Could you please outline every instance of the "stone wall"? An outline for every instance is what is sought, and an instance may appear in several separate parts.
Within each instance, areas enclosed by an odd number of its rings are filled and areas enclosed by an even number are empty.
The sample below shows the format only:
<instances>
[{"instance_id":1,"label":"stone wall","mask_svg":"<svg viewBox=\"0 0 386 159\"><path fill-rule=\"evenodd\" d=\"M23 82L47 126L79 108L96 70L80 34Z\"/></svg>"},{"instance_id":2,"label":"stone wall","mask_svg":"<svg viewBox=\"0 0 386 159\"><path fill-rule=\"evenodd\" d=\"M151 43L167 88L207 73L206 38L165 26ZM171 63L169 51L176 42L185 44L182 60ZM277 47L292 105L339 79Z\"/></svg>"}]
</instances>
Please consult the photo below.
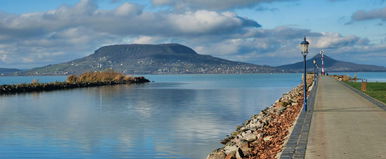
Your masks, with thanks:
<instances>
[{"instance_id":1,"label":"stone wall","mask_svg":"<svg viewBox=\"0 0 386 159\"><path fill-rule=\"evenodd\" d=\"M296 120L303 106L303 84L301 84L286 93L271 106L266 108L258 114L254 115L240 126L229 136L228 136L220 142L225 145L224 146L211 152L206 159L221 159L228 158L226 159L237 158L237 159L244 158L260 158L258 159L279 158L278 154L282 151L284 145L290 134L290 130L296 122ZM307 75L308 93L312 87L311 83L313 82L313 75Z\"/></svg>"},{"instance_id":2,"label":"stone wall","mask_svg":"<svg viewBox=\"0 0 386 159\"><path fill-rule=\"evenodd\" d=\"M76 83L68 82L63 82L43 83L39 83L35 82L26 84L2 85L0 85L0 95L11 94L23 93L48 91L66 89L80 88L87 87L92 87L110 85L124 84L145 83L150 82L149 80L143 77L133 77L131 80L119 82L112 81L102 82L74 82Z\"/></svg>"}]
</instances>

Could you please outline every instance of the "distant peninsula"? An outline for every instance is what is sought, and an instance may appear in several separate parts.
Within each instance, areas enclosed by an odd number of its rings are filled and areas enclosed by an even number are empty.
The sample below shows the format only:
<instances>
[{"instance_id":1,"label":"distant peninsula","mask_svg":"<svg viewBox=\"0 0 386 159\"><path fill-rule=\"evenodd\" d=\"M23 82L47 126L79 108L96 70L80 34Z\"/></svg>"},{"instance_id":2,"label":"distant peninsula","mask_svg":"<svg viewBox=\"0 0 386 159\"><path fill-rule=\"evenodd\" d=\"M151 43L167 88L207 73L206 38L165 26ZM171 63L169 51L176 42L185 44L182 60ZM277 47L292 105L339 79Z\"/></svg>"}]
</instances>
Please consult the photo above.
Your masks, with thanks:
<instances>
[{"instance_id":1,"label":"distant peninsula","mask_svg":"<svg viewBox=\"0 0 386 159\"><path fill-rule=\"evenodd\" d=\"M357 64L349 62L341 61L332 58L326 55L324 55L324 62L325 70L328 72L386 72L386 67L373 65ZM303 72L304 66L304 65L303 61L299 62L296 62L296 63L279 66L277 68L287 72ZM321 57L321 56L322 55L318 54L306 61L308 67L307 71L312 72L313 72L314 67L313 60L315 60L318 66L320 67L322 66Z\"/></svg>"},{"instance_id":2,"label":"distant peninsula","mask_svg":"<svg viewBox=\"0 0 386 159\"><path fill-rule=\"evenodd\" d=\"M21 71L20 69L10 68L0 68L0 75L3 75L16 72Z\"/></svg>"}]
</instances>

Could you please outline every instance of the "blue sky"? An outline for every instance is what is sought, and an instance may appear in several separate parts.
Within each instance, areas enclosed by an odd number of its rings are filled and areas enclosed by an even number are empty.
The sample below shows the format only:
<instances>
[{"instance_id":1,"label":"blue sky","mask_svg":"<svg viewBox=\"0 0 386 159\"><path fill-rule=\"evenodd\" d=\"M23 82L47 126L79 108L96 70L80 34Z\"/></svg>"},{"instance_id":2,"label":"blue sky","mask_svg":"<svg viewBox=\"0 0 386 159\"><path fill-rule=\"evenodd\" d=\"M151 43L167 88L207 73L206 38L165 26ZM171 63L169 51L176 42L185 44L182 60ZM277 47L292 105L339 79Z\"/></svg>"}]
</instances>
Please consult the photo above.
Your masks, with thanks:
<instances>
[{"instance_id":1,"label":"blue sky","mask_svg":"<svg viewBox=\"0 0 386 159\"><path fill-rule=\"evenodd\" d=\"M247 0L102 0L0 0L0 67L29 68L64 62L91 54L96 49L104 45L128 43L167 43L174 42L183 44L193 48L199 53L239 61L276 66L301 60L298 45L304 35L308 36L311 43L309 56L314 56L322 49L326 49L326 54L336 59L353 62L386 66L386 20L386 0Z\"/></svg>"}]
</instances>

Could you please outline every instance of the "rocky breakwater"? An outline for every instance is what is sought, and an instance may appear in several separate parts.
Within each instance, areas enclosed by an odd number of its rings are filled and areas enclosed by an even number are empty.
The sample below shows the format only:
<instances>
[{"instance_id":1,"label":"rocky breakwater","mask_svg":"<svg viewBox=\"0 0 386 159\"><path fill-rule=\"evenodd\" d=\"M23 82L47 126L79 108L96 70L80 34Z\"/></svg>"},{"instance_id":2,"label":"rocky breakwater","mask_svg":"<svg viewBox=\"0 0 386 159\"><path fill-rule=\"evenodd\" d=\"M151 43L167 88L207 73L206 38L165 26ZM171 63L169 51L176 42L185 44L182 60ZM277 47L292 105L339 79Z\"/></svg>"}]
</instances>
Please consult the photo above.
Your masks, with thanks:
<instances>
[{"instance_id":1,"label":"rocky breakwater","mask_svg":"<svg viewBox=\"0 0 386 159\"><path fill-rule=\"evenodd\" d=\"M303 84L301 84L285 94L271 106L266 108L258 114L253 116L236 129L232 134L221 141L224 146L211 152L206 159L230 159L253 158L263 159L274 158L278 158L290 134L290 131L295 123L302 109L303 97ZM312 89L313 75L307 75L307 83L312 86L308 88L308 92Z\"/></svg>"},{"instance_id":2,"label":"rocky breakwater","mask_svg":"<svg viewBox=\"0 0 386 159\"><path fill-rule=\"evenodd\" d=\"M85 73L79 76L73 75L68 76L66 82L39 83L38 81L34 81L31 83L22 84L6 85L0 85L0 95L11 94L21 93L34 92L48 91L64 89L80 88L87 87L92 87L109 85L126 84L135 84L151 82L149 80L143 77L139 77L127 76L119 73L111 72L94 72L90 73Z\"/></svg>"}]
</instances>

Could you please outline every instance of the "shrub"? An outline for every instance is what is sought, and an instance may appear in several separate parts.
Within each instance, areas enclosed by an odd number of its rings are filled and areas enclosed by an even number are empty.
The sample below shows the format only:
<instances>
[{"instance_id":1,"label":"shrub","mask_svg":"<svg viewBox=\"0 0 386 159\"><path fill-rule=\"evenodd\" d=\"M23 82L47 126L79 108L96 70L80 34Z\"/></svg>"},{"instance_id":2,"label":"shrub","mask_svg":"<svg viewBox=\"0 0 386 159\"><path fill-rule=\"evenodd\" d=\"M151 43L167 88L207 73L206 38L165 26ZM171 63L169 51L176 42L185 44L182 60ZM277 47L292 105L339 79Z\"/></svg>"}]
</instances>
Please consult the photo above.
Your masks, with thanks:
<instances>
[{"instance_id":1,"label":"shrub","mask_svg":"<svg viewBox=\"0 0 386 159\"><path fill-rule=\"evenodd\" d=\"M78 77L74 75L69 75L71 76L68 76L66 81L69 83L74 83L78 82Z\"/></svg>"},{"instance_id":2,"label":"shrub","mask_svg":"<svg viewBox=\"0 0 386 159\"><path fill-rule=\"evenodd\" d=\"M121 73L118 73L111 70L107 70L106 72L87 72L82 74L78 76L74 75L71 75L67 77L67 82L72 83L77 83L75 82L82 83L89 83L108 82L118 82L116 83L129 82L135 80L135 78L131 76L127 76Z\"/></svg>"},{"instance_id":3,"label":"shrub","mask_svg":"<svg viewBox=\"0 0 386 159\"><path fill-rule=\"evenodd\" d=\"M34 84L38 84L39 82L39 80L37 79L33 79L31 83Z\"/></svg>"}]
</instances>

